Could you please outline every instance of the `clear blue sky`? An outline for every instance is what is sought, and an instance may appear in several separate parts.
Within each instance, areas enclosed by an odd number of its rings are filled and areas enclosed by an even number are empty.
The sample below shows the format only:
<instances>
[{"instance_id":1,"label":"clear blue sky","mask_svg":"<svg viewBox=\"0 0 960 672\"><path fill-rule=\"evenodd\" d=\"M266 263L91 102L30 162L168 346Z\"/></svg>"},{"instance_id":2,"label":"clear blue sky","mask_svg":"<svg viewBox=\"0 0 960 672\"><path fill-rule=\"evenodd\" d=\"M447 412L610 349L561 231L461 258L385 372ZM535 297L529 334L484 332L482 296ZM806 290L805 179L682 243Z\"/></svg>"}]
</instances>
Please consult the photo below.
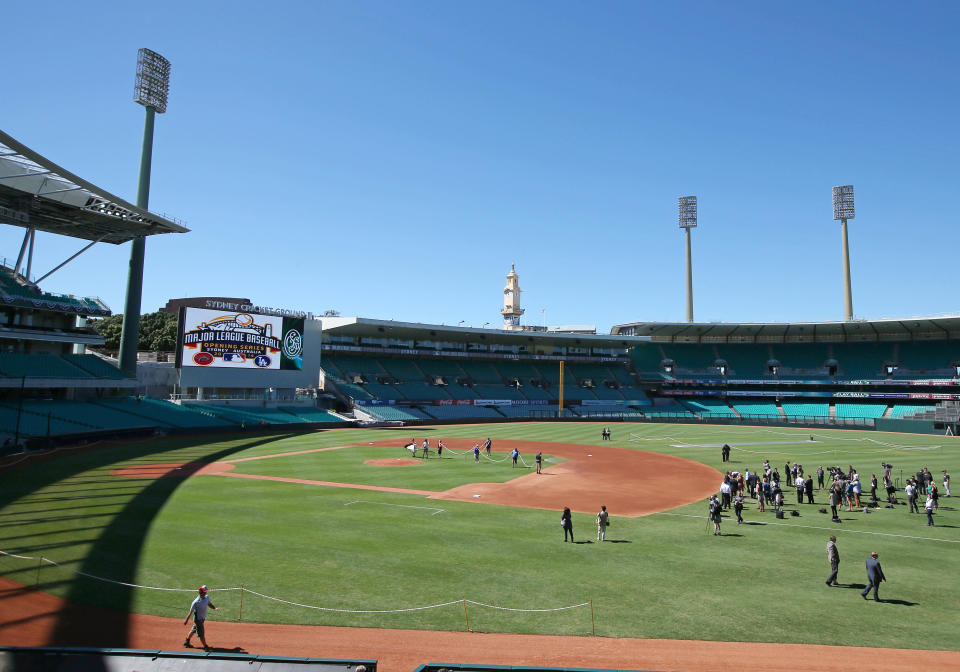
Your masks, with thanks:
<instances>
[{"instance_id":1,"label":"clear blue sky","mask_svg":"<svg viewBox=\"0 0 960 672\"><path fill-rule=\"evenodd\" d=\"M149 3L12 2L3 9L6 32L17 35L5 55L0 128L52 160L129 201L134 201L144 111L131 101L137 48L157 50L174 64L168 113L157 118L150 209L182 218L192 233L149 238L142 311L153 311L170 298L203 295L248 296L258 304L397 320L497 326L506 271L516 262L529 322L596 324L600 330L632 320L682 321L685 307L684 241L677 224L676 198L693 193L700 199L700 227L693 232L695 315L698 321L790 321L843 319L839 226L832 221L831 186L855 184L858 216L850 224L854 311L858 319L960 313L956 290L958 150L958 4L951 2L281 2L175 2ZM122 313L129 246L98 246L44 282L44 289L98 296ZM41 235L35 270L45 272L81 246L81 241ZM0 225L0 256L16 256L23 229Z\"/></svg>"}]
</instances>

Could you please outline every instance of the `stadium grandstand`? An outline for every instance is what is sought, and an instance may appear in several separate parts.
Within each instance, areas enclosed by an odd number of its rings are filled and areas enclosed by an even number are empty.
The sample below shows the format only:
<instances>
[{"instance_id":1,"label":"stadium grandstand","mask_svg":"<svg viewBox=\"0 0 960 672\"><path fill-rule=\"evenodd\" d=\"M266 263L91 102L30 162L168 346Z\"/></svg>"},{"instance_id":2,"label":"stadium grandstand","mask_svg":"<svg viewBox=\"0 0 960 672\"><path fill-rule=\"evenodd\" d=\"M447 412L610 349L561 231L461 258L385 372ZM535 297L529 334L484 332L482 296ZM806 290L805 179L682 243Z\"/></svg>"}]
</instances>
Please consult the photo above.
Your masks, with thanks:
<instances>
[{"instance_id":1,"label":"stadium grandstand","mask_svg":"<svg viewBox=\"0 0 960 672\"><path fill-rule=\"evenodd\" d=\"M613 335L645 339L629 351L636 378L661 409L661 399L671 399L698 418L722 422L729 421L870 427L898 431L955 432L958 416L955 406L960 399L960 316L893 320L802 323L672 323L640 322L614 326Z\"/></svg>"}]
</instances>

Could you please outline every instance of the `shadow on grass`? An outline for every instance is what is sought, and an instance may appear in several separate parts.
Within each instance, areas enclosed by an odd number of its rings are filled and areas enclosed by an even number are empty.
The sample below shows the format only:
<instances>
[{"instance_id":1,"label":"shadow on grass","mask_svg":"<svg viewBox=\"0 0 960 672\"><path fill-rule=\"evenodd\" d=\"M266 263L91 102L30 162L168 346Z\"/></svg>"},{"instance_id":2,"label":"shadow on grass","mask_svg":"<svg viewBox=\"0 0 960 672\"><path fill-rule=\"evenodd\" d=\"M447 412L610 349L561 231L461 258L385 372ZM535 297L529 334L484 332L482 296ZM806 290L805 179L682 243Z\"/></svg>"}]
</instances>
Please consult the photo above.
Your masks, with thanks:
<instances>
[{"instance_id":1,"label":"shadow on grass","mask_svg":"<svg viewBox=\"0 0 960 672\"><path fill-rule=\"evenodd\" d=\"M595 543L591 540L583 540L581 541L575 541L572 543L577 544L590 544Z\"/></svg>"},{"instance_id":2,"label":"shadow on grass","mask_svg":"<svg viewBox=\"0 0 960 672\"><path fill-rule=\"evenodd\" d=\"M625 543L633 543L632 541L623 539L609 539L604 541L607 543L612 543L616 544Z\"/></svg>"},{"instance_id":3,"label":"shadow on grass","mask_svg":"<svg viewBox=\"0 0 960 672\"><path fill-rule=\"evenodd\" d=\"M730 537L737 537L739 538L743 536L743 535L736 533L721 533L721 534L717 536Z\"/></svg>"},{"instance_id":4,"label":"shadow on grass","mask_svg":"<svg viewBox=\"0 0 960 672\"><path fill-rule=\"evenodd\" d=\"M880 602L883 603L894 604L904 606L919 606L919 603L904 600L896 599L881 599Z\"/></svg>"},{"instance_id":5,"label":"shadow on grass","mask_svg":"<svg viewBox=\"0 0 960 672\"><path fill-rule=\"evenodd\" d=\"M285 432L270 435L251 435L240 440L235 435L190 437L186 439L111 444L44 462L41 468L18 469L15 477L4 479L7 487L0 489L0 510L19 500L29 506L31 494L63 484L67 487L57 490L54 498L40 497L45 501L81 502L89 499L93 508L98 497L109 497L111 506L122 505L119 513L22 518L2 526L59 522L66 525L75 522L106 519L101 531L79 564L69 567L73 575L67 583L66 607L59 614L46 645L87 645L94 641L98 646L121 647L129 644L129 617L134 600L133 589L116 582L132 582L136 578L140 555L153 519L179 487L186 482L186 478L166 478L146 479L142 486L110 487L116 476L88 480L84 474L141 459L149 463L168 453L179 451L188 457L182 471L185 477L206 464L227 458L239 452L286 439L301 432ZM86 604L99 606L101 610L96 626L88 622ZM52 543L23 549L24 554L60 547ZM48 590L64 582L40 580L39 590ZM74 487L83 482L104 484L103 490ZM97 582L83 579L81 574L107 578L109 582ZM231 445L210 447L221 441L230 441ZM127 491L126 501L118 501ZM6 596L0 594L0 606ZM143 456L130 456L137 451ZM69 547L77 542L64 542Z\"/></svg>"}]
</instances>

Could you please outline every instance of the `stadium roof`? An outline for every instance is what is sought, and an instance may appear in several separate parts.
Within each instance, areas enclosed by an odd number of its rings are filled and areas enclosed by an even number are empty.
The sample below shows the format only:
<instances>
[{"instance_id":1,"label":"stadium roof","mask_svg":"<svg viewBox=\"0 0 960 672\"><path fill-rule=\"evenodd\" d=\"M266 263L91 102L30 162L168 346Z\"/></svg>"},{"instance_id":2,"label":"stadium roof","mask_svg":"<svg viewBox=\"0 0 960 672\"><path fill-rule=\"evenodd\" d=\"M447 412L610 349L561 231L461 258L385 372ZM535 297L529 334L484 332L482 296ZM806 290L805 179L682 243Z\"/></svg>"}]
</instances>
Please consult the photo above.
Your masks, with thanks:
<instances>
[{"instance_id":1,"label":"stadium roof","mask_svg":"<svg viewBox=\"0 0 960 672\"><path fill-rule=\"evenodd\" d=\"M67 171L0 131L0 223L13 225L93 241L120 244L141 236L168 233L187 233L188 229L164 217L152 214L125 201Z\"/></svg>"},{"instance_id":2,"label":"stadium roof","mask_svg":"<svg viewBox=\"0 0 960 672\"><path fill-rule=\"evenodd\" d=\"M894 319L847 321L780 323L683 323L637 322L613 326L611 334L623 336L646 336L655 341L667 342L810 342L879 341L924 340L960 338L960 316L943 316Z\"/></svg>"},{"instance_id":3,"label":"stadium roof","mask_svg":"<svg viewBox=\"0 0 960 672\"><path fill-rule=\"evenodd\" d=\"M321 317L323 332L370 338L387 338L405 340L441 340L449 342L464 342L509 345L528 344L548 346L583 347L614 349L627 349L642 341L649 341L649 338L628 336L584 334L576 333L571 334L537 331L519 331L401 322L354 317Z\"/></svg>"}]
</instances>

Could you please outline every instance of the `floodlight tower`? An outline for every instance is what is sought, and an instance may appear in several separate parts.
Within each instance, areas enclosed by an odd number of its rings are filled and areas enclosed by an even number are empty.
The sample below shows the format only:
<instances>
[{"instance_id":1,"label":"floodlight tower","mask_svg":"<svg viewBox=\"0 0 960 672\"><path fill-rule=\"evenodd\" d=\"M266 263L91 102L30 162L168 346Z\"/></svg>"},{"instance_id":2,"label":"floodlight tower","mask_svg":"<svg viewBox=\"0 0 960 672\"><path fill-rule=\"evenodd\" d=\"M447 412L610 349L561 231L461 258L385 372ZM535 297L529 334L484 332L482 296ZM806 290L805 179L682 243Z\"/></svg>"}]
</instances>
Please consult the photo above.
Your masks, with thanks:
<instances>
[{"instance_id":1,"label":"floodlight tower","mask_svg":"<svg viewBox=\"0 0 960 672\"><path fill-rule=\"evenodd\" d=\"M686 262L687 284L686 309L686 321L691 324L693 320L692 262L691 241L691 229L697 227L697 196L686 196L678 198L679 222L679 227L685 230L686 236Z\"/></svg>"},{"instance_id":2,"label":"floodlight tower","mask_svg":"<svg viewBox=\"0 0 960 672\"><path fill-rule=\"evenodd\" d=\"M134 101L146 107L136 206L145 210L148 206L153 144L154 118L156 113L166 113L171 65L169 61L157 53L142 47L138 52ZM132 240L119 360L120 369L127 377L136 378L137 350L140 318L145 250L145 237L141 236Z\"/></svg>"},{"instance_id":3,"label":"floodlight tower","mask_svg":"<svg viewBox=\"0 0 960 672\"><path fill-rule=\"evenodd\" d=\"M833 187L833 220L841 220L842 242L842 261L844 281L844 321L853 321L851 282L848 237L847 220L855 218L854 197L854 187L850 185Z\"/></svg>"}]
</instances>

